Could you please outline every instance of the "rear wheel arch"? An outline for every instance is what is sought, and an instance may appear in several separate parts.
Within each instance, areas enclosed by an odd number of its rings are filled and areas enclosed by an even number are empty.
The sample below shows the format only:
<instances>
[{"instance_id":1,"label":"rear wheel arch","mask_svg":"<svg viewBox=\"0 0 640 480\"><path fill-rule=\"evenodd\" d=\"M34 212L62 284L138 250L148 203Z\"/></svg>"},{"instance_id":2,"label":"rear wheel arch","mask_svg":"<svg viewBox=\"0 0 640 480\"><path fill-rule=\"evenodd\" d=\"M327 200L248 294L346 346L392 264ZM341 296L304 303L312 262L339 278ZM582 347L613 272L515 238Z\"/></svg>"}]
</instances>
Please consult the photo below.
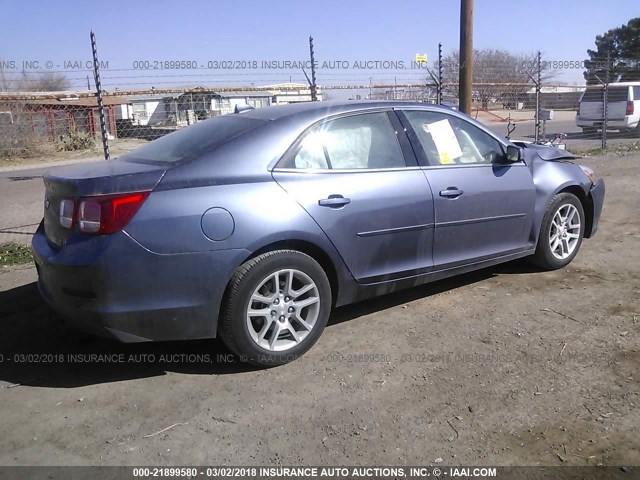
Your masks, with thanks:
<instances>
[{"instance_id":1,"label":"rear wheel arch","mask_svg":"<svg viewBox=\"0 0 640 480\"><path fill-rule=\"evenodd\" d=\"M324 268L312 257L300 251L287 248L277 248L262 253L245 261L235 272L225 292L225 298L221 306L217 329L218 336L231 351L240 357L240 361L260 366L275 366L290 362L302 355L314 345L324 330L332 308L331 286Z\"/></svg>"},{"instance_id":2,"label":"rear wheel arch","mask_svg":"<svg viewBox=\"0 0 640 480\"><path fill-rule=\"evenodd\" d=\"M314 259L322 268L326 274L331 288L332 296L332 305L335 305L338 295L340 284L336 268L331 258L324 249L311 242L303 240L284 240L282 241L274 242L264 246L259 249L254 251L240 262L241 265L263 254L274 251L281 250L293 250L298 251L307 255ZM220 309L222 310L232 278L230 278L227 284Z\"/></svg>"}]
</instances>

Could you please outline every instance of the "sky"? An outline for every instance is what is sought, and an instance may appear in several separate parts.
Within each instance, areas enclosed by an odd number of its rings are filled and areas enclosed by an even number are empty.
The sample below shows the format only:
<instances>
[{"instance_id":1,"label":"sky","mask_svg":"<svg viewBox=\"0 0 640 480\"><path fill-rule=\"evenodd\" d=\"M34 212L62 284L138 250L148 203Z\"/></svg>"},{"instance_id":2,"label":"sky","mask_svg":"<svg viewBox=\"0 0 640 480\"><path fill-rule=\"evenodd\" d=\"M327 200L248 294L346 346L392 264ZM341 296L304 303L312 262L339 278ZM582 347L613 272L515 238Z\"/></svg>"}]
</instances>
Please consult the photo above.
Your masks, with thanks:
<instances>
[{"instance_id":1,"label":"sky","mask_svg":"<svg viewBox=\"0 0 640 480\"><path fill-rule=\"evenodd\" d=\"M458 47L460 0L348 1L325 0L321 2L278 0L269 2L248 0L192 1L130 1L112 0L104 2L69 0L62 2L0 0L0 10L4 19L0 35L0 63L7 75L17 77L27 60L35 72L63 71L75 89L87 89L86 62L91 60L90 31L96 32L100 60L109 64L102 71L103 89L160 88L173 85L261 85L292 81L305 82L301 69L283 69L281 63L272 69L262 70L263 61L308 61L308 36L313 35L317 62L335 62L317 71L318 84L408 82L427 77L425 71L410 67L416 53L427 53L429 65L437 56L437 43L442 42L445 54ZM586 49L594 47L595 36L640 16L640 2L636 0L618 0L606 2L599 0L474 0L474 48L504 48L514 53L528 54L541 50L546 61L581 61L587 58ZM582 68L559 70L556 81L582 82ZM156 69L164 60L191 62L178 69ZM394 62L375 69L372 61ZM405 69L396 68L401 60Z\"/></svg>"}]
</instances>

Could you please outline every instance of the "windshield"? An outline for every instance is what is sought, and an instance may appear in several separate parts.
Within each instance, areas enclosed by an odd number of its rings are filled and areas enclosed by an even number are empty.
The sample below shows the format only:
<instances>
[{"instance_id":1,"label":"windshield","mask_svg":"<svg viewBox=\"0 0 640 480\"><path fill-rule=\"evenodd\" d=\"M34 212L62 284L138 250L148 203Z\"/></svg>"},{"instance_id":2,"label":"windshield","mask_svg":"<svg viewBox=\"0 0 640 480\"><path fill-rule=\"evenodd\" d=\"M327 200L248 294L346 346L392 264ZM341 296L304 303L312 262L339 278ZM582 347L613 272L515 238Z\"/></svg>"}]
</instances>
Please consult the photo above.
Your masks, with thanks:
<instances>
[{"instance_id":1,"label":"windshield","mask_svg":"<svg viewBox=\"0 0 640 480\"><path fill-rule=\"evenodd\" d=\"M193 158L210 150L241 134L245 133L266 122L246 117L237 114L224 115L199 123L164 136L149 143L121 157L120 160L135 162L164 162L171 163Z\"/></svg>"}]
</instances>

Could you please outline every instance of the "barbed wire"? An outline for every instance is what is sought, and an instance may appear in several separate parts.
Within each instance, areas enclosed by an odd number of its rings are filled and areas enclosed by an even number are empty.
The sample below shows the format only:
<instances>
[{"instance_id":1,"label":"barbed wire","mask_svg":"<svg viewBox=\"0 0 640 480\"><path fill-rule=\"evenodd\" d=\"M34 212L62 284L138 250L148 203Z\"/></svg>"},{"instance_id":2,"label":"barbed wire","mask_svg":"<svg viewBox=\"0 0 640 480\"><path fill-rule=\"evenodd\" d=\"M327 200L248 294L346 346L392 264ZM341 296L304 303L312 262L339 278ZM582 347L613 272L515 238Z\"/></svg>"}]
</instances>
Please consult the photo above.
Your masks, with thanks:
<instances>
[{"instance_id":1,"label":"barbed wire","mask_svg":"<svg viewBox=\"0 0 640 480\"><path fill-rule=\"evenodd\" d=\"M304 71L297 69L270 69L240 70L197 68L188 70L166 69L114 68L101 70L103 106L107 137L112 141L131 140L144 142L206 119L233 112L236 105L247 103L257 108L275 104L310 101L311 89ZM99 112L92 69L7 71L0 69L0 90L37 88L48 75L59 75L63 92L21 91L0 91L0 158L8 156L28 156L54 150L72 150L92 149L100 141ZM553 80L554 70L548 70L539 85L524 72L535 73L539 66L530 62L514 63L486 62L476 68L472 93L476 118L490 122L535 122L535 140L541 126L544 140L545 120L539 121L542 111L566 111L564 125L573 124L574 138L590 140L607 139L602 119L592 117L589 124L578 127L574 118L581 115L580 100L583 91L589 87L584 80L572 84ZM401 100L436 103L440 98L455 108L458 92L457 62L444 62L440 82L425 69L316 69L318 99L360 99ZM599 112L608 111L602 106L608 97L601 95L595 103L601 102ZM574 68L558 69L579 71L582 77L584 60ZM545 66L553 67L553 61L546 61ZM593 117L603 113L589 113Z\"/></svg>"}]
</instances>

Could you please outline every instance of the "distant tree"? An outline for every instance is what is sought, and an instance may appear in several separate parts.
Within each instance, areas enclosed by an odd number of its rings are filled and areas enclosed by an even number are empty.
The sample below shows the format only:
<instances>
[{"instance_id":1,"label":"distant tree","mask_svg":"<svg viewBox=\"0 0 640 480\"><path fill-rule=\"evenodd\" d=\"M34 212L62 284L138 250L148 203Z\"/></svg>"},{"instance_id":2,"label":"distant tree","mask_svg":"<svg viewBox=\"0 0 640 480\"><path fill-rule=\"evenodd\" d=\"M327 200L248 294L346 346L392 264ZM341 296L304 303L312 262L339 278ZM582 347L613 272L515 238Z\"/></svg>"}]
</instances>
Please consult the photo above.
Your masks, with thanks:
<instances>
[{"instance_id":1,"label":"distant tree","mask_svg":"<svg viewBox=\"0 0 640 480\"><path fill-rule=\"evenodd\" d=\"M6 70L2 67L6 64L0 60L0 91L5 92L26 91L30 92L43 91L62 91L67 90L71 87L71 82L63 73L55 72L44 72L40 73L23 71L21 72L10 69Z\"/></svg>"},{"instance_id":2,"label":"distant tree","mask_svg":"<svg viewBox=\"0 0 640 480\"><path fill-rule=\"evenodd\" d=\"M512 105L534 85L529 76L537 78L537 54L515 54L506 50L496 49L474 50L473 65L473 95L475 99L481 102L482 108L486 109L492 99L500 100L506 106ZM446 92L453 95L458 96L459 64L459 51L455 50L443 59L443 82L450 85L444 87ZM547 64L542 62L543 71L541 77L543 81L553 77L555 72L547 68Z\"/></svg>"},{"instance_id":3,"label":"distant tree","mask_svg":"<svg viewBox=\"0 0 640 480\"><path fill-rule=\"evenodd\" d=\"M10 70L5 70L4 65L12 62L4 62L0 57L0 91L5 92L12 91L15 81L11 78L11 74L15 74L15 72Z\"/></svg>"},{"instance_id":4,"label":"distant tree","mask_svg":"<svg viewBox=\"0 0 640 480\"><path fill-rule=\"evenodd\" d=\"M7 76L2 68L0 68L0 91L5 92L11 91L11 87L12 83L8 77L7 79Z\"/></svg>"},{"instance_id":5,"label":"distant tree","mask_svg":"<svg viewBox=\"0 0 640 480\"><path fill-rule=\"evenodd\" d=\"M69 89L70 85L69 79L62 73L44 72L46 73L29 73L23 71L22 76L17 82L16 90L21 91L37 92L38 91L63 91Z\"/></svg>"},{"instance_id":6,"label":"distant tree","mask_svg":"<svg viewBox=\"0 0 640 480\"><path fill-rule=\"evenodd\" d=\"M611 29L602 35L597 35L595 41L596 50L587 50L589 59L585 61L586 70L583 75L588 84L599 83L596 75L605 82L607 57L609 54L610 64L610 72L609 81L625 81L640 80L640 17L631 19L626 25Z\"/></svg>"}]
</instances>

